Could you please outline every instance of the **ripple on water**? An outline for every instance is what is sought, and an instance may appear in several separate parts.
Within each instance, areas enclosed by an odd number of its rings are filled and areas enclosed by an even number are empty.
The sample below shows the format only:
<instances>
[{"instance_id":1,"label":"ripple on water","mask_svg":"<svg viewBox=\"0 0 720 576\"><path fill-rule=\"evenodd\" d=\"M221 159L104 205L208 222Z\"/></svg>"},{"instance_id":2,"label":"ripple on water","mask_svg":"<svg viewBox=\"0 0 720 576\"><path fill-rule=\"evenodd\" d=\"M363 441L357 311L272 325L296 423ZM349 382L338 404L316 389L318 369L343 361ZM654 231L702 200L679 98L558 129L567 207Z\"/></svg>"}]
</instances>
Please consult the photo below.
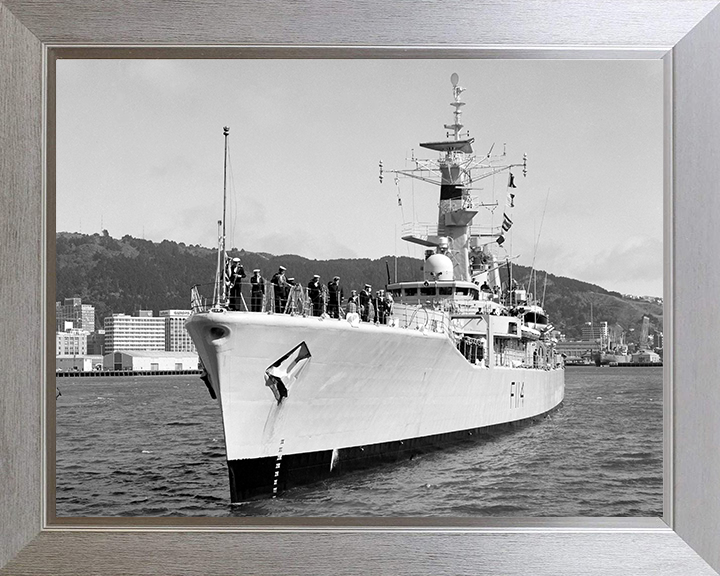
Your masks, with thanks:
<instances>
[{"instance_id":1,"label":"ripple on water","mask_svg":"<svg viewBox=\"0 0 720 576\"><path fill-rule=\"evenodd\" d=\"M208 398L205 386L197 377L76 379L62 383L62 396L58 399L56 449L56 503L58 516L474 516L659 516L662 512L662 369L650 368L569 368L566 375L566 399L558 411L532 425L499 434L477 435L470 441L440 452L423 454L410 461L391 464L288 491L276 499L252 501L238 506L230 505L221 416L217 403Z\"/></svg>"}]
</instances>

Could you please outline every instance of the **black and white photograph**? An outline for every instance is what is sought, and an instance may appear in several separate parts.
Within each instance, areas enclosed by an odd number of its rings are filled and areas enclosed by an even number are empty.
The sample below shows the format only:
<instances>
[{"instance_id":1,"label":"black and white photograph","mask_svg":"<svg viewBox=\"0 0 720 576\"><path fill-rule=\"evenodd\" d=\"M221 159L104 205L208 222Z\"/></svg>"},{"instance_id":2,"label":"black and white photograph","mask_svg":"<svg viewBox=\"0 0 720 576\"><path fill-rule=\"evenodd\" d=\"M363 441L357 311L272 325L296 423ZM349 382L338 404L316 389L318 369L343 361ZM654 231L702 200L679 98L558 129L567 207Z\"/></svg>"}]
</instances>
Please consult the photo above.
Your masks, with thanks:
<instances>
[{"instance_id":1,"label":"black and white photograph","mask_svg":"<svg viewBox=\"0 0 720 576\"><path fill-rule=\"evenodd\" d=\"M306 59L60 59L56 65L55 327L56 332L55 505L57 517L659 517L663 515L663 63L658 60Z\"/></svg>"}]
</instances>

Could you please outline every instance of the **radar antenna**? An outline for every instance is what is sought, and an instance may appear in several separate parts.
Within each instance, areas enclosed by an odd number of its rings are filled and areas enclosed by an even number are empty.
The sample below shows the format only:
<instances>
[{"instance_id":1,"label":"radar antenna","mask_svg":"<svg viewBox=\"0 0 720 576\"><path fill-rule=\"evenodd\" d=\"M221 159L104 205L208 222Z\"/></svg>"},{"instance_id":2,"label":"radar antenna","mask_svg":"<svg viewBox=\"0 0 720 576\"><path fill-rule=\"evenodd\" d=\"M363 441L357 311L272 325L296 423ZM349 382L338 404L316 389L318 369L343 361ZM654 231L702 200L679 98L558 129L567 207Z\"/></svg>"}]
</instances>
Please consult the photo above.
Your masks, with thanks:
<instances>
[{"instance_id":1,"label":"radar antenna","mask_svg":"<svg viewBox=\"0 0 720 576\"><path fill-rule=\"evenodd\" d=\"M452 129L454 133L454 140L459 140L461 130L463 126L460 122L460 117L463 112L459 109L466 104L460 100L460 95L466 89L458 85L459 77L457 73L453 73L451 76L451 82L453 86L453 92L454 100L451 104L455 109L453 113L455 120L453 124L447 124L443 126L448 130Z\"/></svg>"}]
</instances>

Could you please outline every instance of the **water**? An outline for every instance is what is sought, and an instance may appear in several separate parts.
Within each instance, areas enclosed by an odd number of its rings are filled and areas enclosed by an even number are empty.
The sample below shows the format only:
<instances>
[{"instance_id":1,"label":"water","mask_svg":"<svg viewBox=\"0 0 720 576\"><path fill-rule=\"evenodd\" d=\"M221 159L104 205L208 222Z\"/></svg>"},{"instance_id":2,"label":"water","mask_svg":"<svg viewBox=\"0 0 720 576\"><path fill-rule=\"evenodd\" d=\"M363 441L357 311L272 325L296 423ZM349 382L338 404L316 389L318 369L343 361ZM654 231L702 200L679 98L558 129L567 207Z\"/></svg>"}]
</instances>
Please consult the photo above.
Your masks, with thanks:
<instances>
[{"instance_id":1,"label":"water","mask_svg":"<svg viewBox=\"0 0 720 576\"><path fill-rule=\"evenodd\" d=\"M220 409L197 376L57 379L62 395L57 402L56 516L388 516L662 516L662 368L572 367L566 369L566 397L561 408L539 423L470 444L287 491L280 497L230 506Z\"/></svg>"}]
</instances>

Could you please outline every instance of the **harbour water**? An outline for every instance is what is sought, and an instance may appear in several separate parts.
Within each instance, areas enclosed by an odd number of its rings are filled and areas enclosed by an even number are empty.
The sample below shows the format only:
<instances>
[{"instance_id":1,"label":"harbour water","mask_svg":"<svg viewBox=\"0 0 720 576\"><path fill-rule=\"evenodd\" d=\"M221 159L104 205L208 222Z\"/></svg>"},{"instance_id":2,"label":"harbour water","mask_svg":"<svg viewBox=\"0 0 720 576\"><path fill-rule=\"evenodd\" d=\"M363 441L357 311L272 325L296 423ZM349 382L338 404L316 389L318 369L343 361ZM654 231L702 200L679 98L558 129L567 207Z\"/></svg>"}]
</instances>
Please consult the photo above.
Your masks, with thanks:
<instances>
[{"instance_id":1,"label":"harbour water","mask_svg":"<svg viewBox=\"0 0 720 576\"><path fill-rule=\"evenodd\" d=\"M662 516L662 369L655 367L569 367L566 371L566 395L562 407L537 423L474 442L312 485L287 490L281 497L230 506L220 409L197 376L58 379L56 446L56 504L58 517L99 516L271 516L276 517L391 516Z\"/></svg>"}]
</instances>

